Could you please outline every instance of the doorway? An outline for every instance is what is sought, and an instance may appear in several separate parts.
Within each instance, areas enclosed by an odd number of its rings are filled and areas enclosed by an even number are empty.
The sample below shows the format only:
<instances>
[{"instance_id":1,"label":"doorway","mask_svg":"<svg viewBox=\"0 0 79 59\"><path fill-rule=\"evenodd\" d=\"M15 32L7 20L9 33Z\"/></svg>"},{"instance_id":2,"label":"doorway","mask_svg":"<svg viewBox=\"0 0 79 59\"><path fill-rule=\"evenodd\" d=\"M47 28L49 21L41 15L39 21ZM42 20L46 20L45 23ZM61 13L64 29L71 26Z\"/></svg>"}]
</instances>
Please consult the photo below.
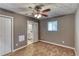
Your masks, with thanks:
<instances>
[{"instance_id":1,"label":"doorway","mask_svg":"<svg viewBox=\"0 0 79 59\"><path fill-rule=\"evenodd\" d=\"M28 20L27 23L27 45L31 44L38 41L38 23L33 21Z\"/></svg>"},{"instance_id":2,"label":"doorway","mask_svg":"<svg viewBox=\"0 0 79 59\"><path fill-rule=\"evenodd\" d=\"M12 39L13 37L12 28L13 30L12 25L12 20L14 20L10 17L4 16L5 15L0 15L0 55L4 55L12 51L12 46L13 48L12 43Z\"/></svg>"}]
</instances>

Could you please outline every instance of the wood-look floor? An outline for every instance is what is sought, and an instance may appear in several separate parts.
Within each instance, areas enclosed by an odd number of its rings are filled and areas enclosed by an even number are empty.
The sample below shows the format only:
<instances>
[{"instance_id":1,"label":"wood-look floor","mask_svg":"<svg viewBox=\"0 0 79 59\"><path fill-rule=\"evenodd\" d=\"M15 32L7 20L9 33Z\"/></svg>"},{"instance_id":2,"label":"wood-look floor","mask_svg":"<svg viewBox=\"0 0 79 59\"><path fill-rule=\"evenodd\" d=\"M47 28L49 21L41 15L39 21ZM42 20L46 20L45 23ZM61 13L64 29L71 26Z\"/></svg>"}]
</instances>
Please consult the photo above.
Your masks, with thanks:
<instances>
[{"instance_id":1,"label":"wood-look floor","mask_svg":"<svg viewBox=\"0 0 79 59\"><path fill-rule=\"evenodd\" d=\"M24 48L13 53L8 54L8 55L13 56L74 56L75 54L73 50L71 49L58 46L51 44L50 44L43 42L37 42L32 44L31 44Z\"/></svg>"}]
</instances>

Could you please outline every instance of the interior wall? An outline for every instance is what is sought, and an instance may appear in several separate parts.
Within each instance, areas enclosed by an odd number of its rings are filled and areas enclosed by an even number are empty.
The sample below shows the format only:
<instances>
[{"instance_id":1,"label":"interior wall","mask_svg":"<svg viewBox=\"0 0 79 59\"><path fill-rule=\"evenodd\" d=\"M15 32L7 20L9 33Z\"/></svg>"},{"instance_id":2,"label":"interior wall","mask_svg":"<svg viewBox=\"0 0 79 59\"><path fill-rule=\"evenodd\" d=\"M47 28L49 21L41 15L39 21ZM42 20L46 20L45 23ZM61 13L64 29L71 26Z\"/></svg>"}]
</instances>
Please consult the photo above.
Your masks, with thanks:
<instances>
[{"instance_id":1,"label":"interior wall","mask_svg":"<svg viewBox=\"0 0 79 59\"><path fill-rule=\"evenodd\" d=\"M78 9L75 16L75 45L76 53L79 57L79 9Z\"/></svg>"},{"instance_id":2,"label":"interior wall","mask_svg":"<svg viewBox=\"0 0 79 59\"><path fill-rule=\"evenodd\" d=\"M27 20L30 20L38 22L38 21L32 18L28 17L18 14L11 12L1 9L0 10L0 14L8 16L10 16L14 17L14 26L13 24L14 28L14 49L16 49L27 44ZM19 35L24 35L25 36L25 40L21 42L19 42Z\"/></svg>"},{"instance_id":3,"label":"interior wall","mask_svg":"<svg viewBox=\"0 0 79 59\"><path fill-rule=\"evenodd\" d=\"M74 47L74 16L75 18L74 14L72 15L67 15L59 17L48 19L40 20L40 39L45 41L52 42L57 44L66 45L64 46ZM52 20L57 20L58 22L58 28L59 26L58 32L49 32L47 29L47 23L50 21L54 21ZM64 40L64 44L63 42Z\"/></svg>"}]
</instances>

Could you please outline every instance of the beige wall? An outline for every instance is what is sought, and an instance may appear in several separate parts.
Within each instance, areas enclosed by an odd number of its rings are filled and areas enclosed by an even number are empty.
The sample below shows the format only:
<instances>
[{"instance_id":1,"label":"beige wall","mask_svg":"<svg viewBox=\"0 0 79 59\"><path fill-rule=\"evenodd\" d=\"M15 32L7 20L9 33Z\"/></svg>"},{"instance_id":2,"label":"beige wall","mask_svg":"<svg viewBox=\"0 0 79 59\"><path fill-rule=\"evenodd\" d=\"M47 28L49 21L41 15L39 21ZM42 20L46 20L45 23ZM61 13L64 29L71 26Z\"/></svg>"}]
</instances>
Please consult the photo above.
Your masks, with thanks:
<instances>
[{"instance_id":1,"label":"beige wall","mask_svg":"<svg viewBox=\"0 0 79 59\"><path fill-rule=\"evenodd\" d=\"M79 57L79 7L78 9L75 16L75 45L76 53Z\"/></svg>"},{"instance_id":2,"label":"beige wall","mask_svg":"<svg viewBox=\"0 0 79 59\"><path fill-rule=\"evenodd\" d=\"M74 15L66 15L68 16L64 16L56 18L41 20L40 21L40 26L39 24L40 29L40 33L39 31L40 34L40 37L38 37L42 40L43 40L55 43L60 44L72 47L74 47ZM27 37L26 32L27 34L26 29L27 31L27 25L26 24L27 20L31 20L36 21L35 19L27 17L14 13L0 9L0 14L1 14L14 17L14 47L15 49L20 47L26 45L27 40L26 38L24 42L19 42L18 37L18 36L23 34L24 35ZM53 21L54 20L58 20L59 24L59 31L57 32L48 32L47 29L47 22L49 21ZM65 43L63 44L62 41L65 41ZM18 43L18 46L16 46L16 43Z\"/></svg>"},{"instance_id":3,"label":"beige wall","mask_svg":"<svg viewBox=\"0 0 79 59\"><path fill-rule=\"evenodd\" d=\"M65 15L67 16L63 16L55 18L49 19L45 19L40 21L40 39L42 40L51 42L59 44L68 46L73 47L74 47L74 15ZM58 25L59 29L58 32L48 32L47 28L47 24L49 21L53 21L54 20L58 20L59 26ZM61 42L64 41L64 43Z\"/></svg>"},{"instance_id":4,"label":"beige wall","mask_svg":"<svg viewBox=\"0 0 79 59\"><path fill-rule=\"evenodd\" d=\"M14 49L18 48L27 44L27 37L26 39L27 35L26 36L27 32L27 24L26 26L27 22L26 24L27 20L36 20L32 18L31 18L21 15L14 13L4 10L0 9L0 14L1 14L14 17ZM18 37L20 35L25 35L25 41L21 42L19 42ZM15 45L18 44L18 46Z\"/></svg>"}]
</instances>

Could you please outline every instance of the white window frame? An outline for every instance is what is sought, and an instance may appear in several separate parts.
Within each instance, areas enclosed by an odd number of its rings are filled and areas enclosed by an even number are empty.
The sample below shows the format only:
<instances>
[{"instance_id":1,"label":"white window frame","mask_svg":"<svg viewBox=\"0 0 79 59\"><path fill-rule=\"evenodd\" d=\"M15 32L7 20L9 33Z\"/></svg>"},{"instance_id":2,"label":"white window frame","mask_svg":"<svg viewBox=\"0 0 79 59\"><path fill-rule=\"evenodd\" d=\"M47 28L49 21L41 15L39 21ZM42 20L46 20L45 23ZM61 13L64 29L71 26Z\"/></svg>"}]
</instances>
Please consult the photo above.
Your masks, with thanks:
<instances>
[{"instance_id":1,"label":"white window frame","mask_svg":"<svg viewBox=\"0 0 79 59\"><path fill-rule=\"evenodd\" d=\"M58 21L56 20L52 21L50 21L47 23L48 27L47 30L48 28L48 32L49 31L57 32L58 30Z\"/></svg>"}]
</instances>

